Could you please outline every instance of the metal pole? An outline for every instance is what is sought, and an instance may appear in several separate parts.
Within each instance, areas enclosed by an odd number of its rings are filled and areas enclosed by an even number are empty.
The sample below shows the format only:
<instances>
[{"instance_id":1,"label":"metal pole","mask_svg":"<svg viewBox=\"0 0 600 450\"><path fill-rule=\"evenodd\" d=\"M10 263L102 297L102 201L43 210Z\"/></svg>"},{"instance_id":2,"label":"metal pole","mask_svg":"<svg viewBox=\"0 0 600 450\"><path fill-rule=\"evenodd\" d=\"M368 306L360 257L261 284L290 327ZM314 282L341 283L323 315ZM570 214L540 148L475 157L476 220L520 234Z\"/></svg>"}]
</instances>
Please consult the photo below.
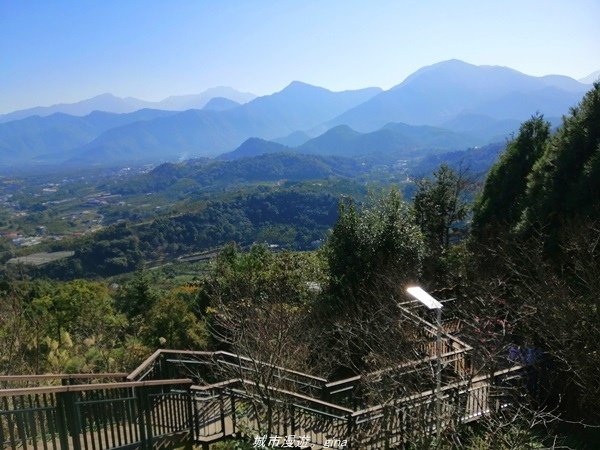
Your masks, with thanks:
<instances>
[{"instance_id":1,"label":"metal pole","mask_svg":"<svg viewBox=\"0 0 600 450\"><path fill-rule=\"evenodd\" d=\"M440 447L441 429L441 374L441 356L442 352L441 345L442 332L441 313L441 308L437 308L436 313L436 323L437 327L436 338L436 410L436 432L437 442L436 447Z\"/></svg>"}]
</instances>

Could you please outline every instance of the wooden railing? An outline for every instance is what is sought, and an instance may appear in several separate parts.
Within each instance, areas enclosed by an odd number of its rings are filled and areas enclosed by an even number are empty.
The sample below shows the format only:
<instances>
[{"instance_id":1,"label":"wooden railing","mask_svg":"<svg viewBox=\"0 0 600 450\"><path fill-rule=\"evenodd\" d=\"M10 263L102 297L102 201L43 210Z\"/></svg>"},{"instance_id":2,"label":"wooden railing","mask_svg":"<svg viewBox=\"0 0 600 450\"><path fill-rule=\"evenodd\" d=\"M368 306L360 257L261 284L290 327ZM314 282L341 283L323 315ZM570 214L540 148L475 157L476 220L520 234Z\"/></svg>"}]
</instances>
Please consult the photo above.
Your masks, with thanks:
<instances>
[{"instance_id":1,"label":"wooden railing","mask_svg":"<svg viewBox=\"0 0 600 450\"><path fill-rule=\"evenodd\" d=\"M488 375L481 375L462 381L443 386L440 393L430 390L393 400L387 404L383 404L357 411L352 414L354 424L353 443L356 448L392 448L408 442L416 442L421 438L431 437L435 431L437 420L435 404L437 400L441 402L441 413L440 424L445 428L452 428L462 423L468 423L508 407L512 402L509 394L518 386L523 370L523 366L516 366Z\"/></svg>"},{"instance_id":2,"label":"wooden railing","mask_svg":"<svg viewBox=\"0 0 600 450\"><path fill-rule=\"evenodd\" d=\"M57 385L62 385L89 384L116 381L126 381L128 373L78 373L76 374L43 374L21 375L8 375L0 376L0 389L4 389L26 387L36 387L44 385L50 386Z\"/></svg>"},{"instance_id":3,"label":"wooden railing","mask_svg":"<svg viewBox=\"0 0 600 450\"><path fill-rule=\"evenodd\" d=\"M359 387L367 380L372 380L386 373L418 370L420 366L430 365L436 360L436 356L428 356L376 372L351 377L333 382L323 378L273 365L254 359L223 351L210 352L196 351L183 351L159 349L126 378L131 381L183 377L190 378L198 385L209 385L225 378L238 378L255 381L259 380L260 374L267 368L272 371L271 377L277 385L321 400L351 404L350 399L357 399L360 394ZM468 355L471 347L451 337L444 341L441 363L444 368L451 368L458 377L468 375Z\"/></svg>"},{"instance_id":4,"label":"wooden railing","mask_svg":"<svg viewBox=\"0 0 600 450\"><path fill-rule=\"evenodd\" d=\"M198 385L208 385L224 378L241 378L255 381L258 373L268 370L272 373L272 378L285 385L292 387L295 391L321 398L327 379L278 366L240 355L224 351L207 352L199 351L186 351L159 349L127 377L129 381L183 377L190 378Z\"/></svg>"},{"instance_id":5,"label":"wooden railing","mask_svg":"<svg viewBox=\"0 0 600 450\"><path fill-rule=\"evenodd\" d=\"M235 435L293 435L306 437L311 445L336 447L336 442L347 440L348 447L368 450L398 446L406 441L433 434L436 424L436 402L441 402L441 423L446 428L478 419L508 406L512 402L499 394L522 373L522 366L516 366L509 369L444 385L438 393L430 389L367 408L356 410L294 391L259 384L250 380L238 378L202 386L194 386L191 379L155 380L19 388L0 390L0 442L4 448L21 449L67 450L138 449L194 442L205 445ZM333 390L357 382L355 378L331 383L323 383L323 390L332 394ZM295 376L294 380L313 379L293 371L284 371ZM148 375L154 364L145 364L140 373ZM162 351L168 356L179 352Z\"/></svg>"},{"instance_id":6,"label":"wooden railing","mask_svg":"<svg viewBox=\"0 0 600 450\"><path fill-rule=\"evenodd\" d=\"M351 448L366 449L389 448L424 437L431 437L437 424L435 401L441 401L441 424L446 428L473 421L506 407L511 403L509 398L499 395L523 372L520 365L488 375L483 375L444 386L439 393L429 390L393 400L387 404L382 404L356 411L289 391L261 386L249 381L236 379L201 387L192 387L191 391L194 407L196 442L211 442L233 435L299 435L308 437L310 445L323 446L328 439L332 449L336 447L335 440L347 440ZM268 390L268 398L264 397Z\"/></svg>"},{"instance_id":7,"label":"wooden railing","mask_svg":"<svg viewBox=\"0 0 600 450\"><path fill-rule=\"evenodd\" d=\"M436 355L435 338L439 335L436 327L407 310L405 315L414 322L419 358L385 369L330 382L326 379L224 351L207 352L201 351L158 350L131 373L12 376L0 376L0 442L5 448L57 450L146 449L167 442L183 444L193 442L208 449L208 444L235 435L302 435L310 441L306 444L336 448L336 442L347 440L348 448L373 449L394 447L418 437L431 437L437 424L448 427L478 419L509 405L510 401L499 397L497 387L513 381L522 371L521 365L483 376L473 376L468 357L471 347L447 333L441 332L441 355ZM438 391L432 391L429 375L439 356L444 386ZM387 383L391 385L385 396L380 393ZM265 372L271 385L261 384ZM379 391L379 397L365 395L369 391ZM411 391L404 389L404 381L410 381Z\"/></svg>"},{"instance_id":8,"label":"wooden railing","mask_svg":"<svg viewBox=\"0 0 600 450\"><path fill-rule=\"evenodd\" d=\"M48 386L0 390L0 443L4 448L58 450L95 450L115 448L151 448L154 443L166 439L189 440L192 426L189 391L192 381L188 379L94 384L46 387Z\"/></svg>"},{"instance_id":9,"label":"wooden railing","mask_svg":"<svg viewBox=\"0 0 600 450\"><path fill-rule=\"evenodd\" d=\"M335 436L348 436L350 432L350 418L353 410L290 391L258 385L252 381L236 379L208 386L191 388L196 416L197 442L210 442L232 434L280 436L296 435L306 436L312 445L323 446L328 438Z\"/></svg>"}]
</instances>

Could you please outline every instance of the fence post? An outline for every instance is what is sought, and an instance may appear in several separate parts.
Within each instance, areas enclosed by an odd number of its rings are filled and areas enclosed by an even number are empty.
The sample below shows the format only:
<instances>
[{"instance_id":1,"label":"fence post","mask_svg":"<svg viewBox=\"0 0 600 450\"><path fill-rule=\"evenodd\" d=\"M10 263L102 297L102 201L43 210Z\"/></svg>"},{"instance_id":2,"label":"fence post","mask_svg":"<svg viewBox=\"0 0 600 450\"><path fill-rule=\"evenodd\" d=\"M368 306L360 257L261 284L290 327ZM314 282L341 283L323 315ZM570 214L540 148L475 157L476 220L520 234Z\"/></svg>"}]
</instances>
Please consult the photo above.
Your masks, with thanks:
<instances>
[{"instance_id":1,"label":"fence post","mask_svg":"<svg viewBox=\"0 0 600 450\"><path fill-rule=\"evenodd\" d=\"M223 393L220 389L219 394L220 415L221 426L223 435L224 437L226 434L226 426L225 415L224 406Z\"/></svg>"},{"instance_id":2,"label":"fence post","mask_svg":"<svg viewBox=\"0 0 600 450\"><path fill-rule=\"evenodd\" d=\"M62 449L67 449L80 450L81 448L80 437L81 429L77 406L75 402L75 392L60 392L56 394L57 410L57 423L59 431L60 440ZM72 447L69 446L69 436L71 437Z\"/></svg>"},{"instance_id":3,"label":"fence post","mask_svg":"<svg viewBox=\"0 0 600 450\"><path fill-rule=\"evenodd\" d=\"M195 402L192 391L190 385L187 388L187 397L186 395L187 401L186 408L188 416L190 435L190 441L195 443L196 437L196 424L194 410L195 410L194 405Z\"/></svg>"},{"instance_id":4,"label":"fence post","mask_svg":"<svg viewBox=\"0 0 600 450\"><path fill-rule=\"evenodd\" d=\"M491 414L499 414L501 407L501 402L499 397L500 393L500 390L497 385L497 381L495 377L495 374L492 370L488 384L487 390L487 394L488 398L489 407Z\"/></svg>"},{"instance_id":5,"label":"fence post","mask_svg":"<svg viewBox=\"0 0 600 450\"><path fill-rule=\"evenodd\" d=\"M61 450L69 450L68 431L66 423L65 412L65 407L62 395L59 393L55 393L56 409L56 425L60 443Z\"/></svg>"},{"instance_id":6,"label":"fence post","mask_svg":"<svg viewBox=\"0 0 600 450\"><path fill-rule=\"evenodd\" d=\"M349 413L347 421L348 425L347 424L348 432L347 430L348 436L348 449L352 449L353 447L352 442L353 438L354 426L354 419L351 413L350 415Z\"/></svg>"},{"instance_id":7,"label":"fence post","mask_svg":"<svg viewBox=\"0 0 600 450\"><path fill-rule=\"evenodd\" d=\"M235 434L237 429L236 408L235 401L235 397L233 393L234 392L230 392L229 397L230 395L232 414L232 434Z\"/></svg>"},{"instance_id":8,"label":"fence post","mask_svg":"<svg viewBox=\"0 0 600 450\"><path fill-rule=\"evenodd\" d=\"M292 401L289 405L290 423L291 430L290 435L295 435L296 428L295 417L295 409Z\"/></svg>"},{"instance_id":9,"label":"fence post","mask_svg":"<svg viewBox=\"0 0 600 450\"><path fill-rule=\"evenodd\" d=\"M384 405L383 412L383 417L384 439L384 448L385 450L389 450L390 446L390 429L389 431L390 425L389 427L390 415L389 408L385 407Z\"/></svg>"},{"instance_id":10,"label":"fence post","mask_svg":"<svg viewBox=\"0 0 600 450\"><path fill-rule=\"evenodd\" d=\"M151 407L147 390L145 387L140 387L132 389L136 392L138 415L139 433L142 450L147 450L152 448L152 440Z\"/></svg>"}]
</instances>

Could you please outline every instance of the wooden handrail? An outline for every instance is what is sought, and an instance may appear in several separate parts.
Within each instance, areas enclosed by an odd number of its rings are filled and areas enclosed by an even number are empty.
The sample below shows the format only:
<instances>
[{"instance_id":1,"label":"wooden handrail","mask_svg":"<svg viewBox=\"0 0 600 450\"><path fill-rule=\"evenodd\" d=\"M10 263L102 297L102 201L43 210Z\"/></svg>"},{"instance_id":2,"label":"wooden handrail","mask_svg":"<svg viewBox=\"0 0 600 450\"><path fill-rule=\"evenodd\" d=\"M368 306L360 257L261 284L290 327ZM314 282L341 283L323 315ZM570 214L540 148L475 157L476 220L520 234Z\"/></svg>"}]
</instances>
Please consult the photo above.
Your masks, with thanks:
<instances>
[{"instance_id":1,"label":"wooden handrail","mask_svg":"<svg viewBox=\"0 0 600 450\"><path fill-rule=\"evenodd\" d=\"M298 375L302 377L308 378L325 383L327 382L327 379L313 375L276 365L258 360L254 360L248 357L224 351L216 351L215 354L224 355L232 357L251 362L256 362L262 365L269 367L275 368L282 371L293 374Z\"/></svg>"},{"instance_id":2,"label":"wooden handrail","mask_svg":"<svg viewBox=\"0 0 600 450\"><path fill-rule=\"evenodd\" d=\"M32 394L44 394L70 392L78 392L95 390L108 389L131 388L151 386L174 385L192 385L193 381L187 378L182 379L164 380L156 380L133 382L109 383L86 384L62 386L36 387L8 389L0 390L0 397L18 396Z\"/></svg>"},{"instance_id":3,"label":"wooden handrail","mask_svg":"<svg viewBox=\"0 0 600 450\"><path fill-rule=\"evenodd\" d=\"M327 383L327 379L302 372L294 370L257 360L244 356L224 351L218 351L210 352L204 351L182 350L158 349L139 366L127 376L127 380L134 380L138 375L144 371L160 356L164 354L175 354L201 356L206 357L225 356L249 362L255 362L261 365L274 368L281 371L317 381L323 384Z\"/></svg>"},{"instance_id":4,"label":"wooden handrail","mask_svg":"<svg viewBox=\"0 0 600 450\"><path fill-rule=\"evenodd\" d=\"M366 377L373 376L405 368L414 366L436 360L437 356L430 356L418 360L414 360L391 367L372 372L362 375L358 375L344 379L333 381L325 384L326 388L336 387L340 385L355 382L357 382ZM470 350L466 348L464 348L440 354L441 359L465 353Z\"/></svg>"},{"instance_id":5,"label":"wooden handrail","mask_svg":"<svg viewBox=\"0 0 600 450\"><path fill-rule=\"evenodd\" d=\"M442 393L449 390L474 384L491 379L492 380L500 376L514 372L520 371L525 367L521 365L517 365L510 368L504 369L488 375L479 375L467 380L464 380L443 386L441 390ZM429 390L403 397L393 402L396 404L406 403L424 398L431 397L436 393L434 389ZM380 410L385 406L383 405L376 405L376 406L353 412L352 416L354 417L362 414L366 414Z\"/></svg>"},{"instance_id":6,"label":"wooden handrail","mask_svg":"<svg viewBox=\"0 0 600 450\"><path fill-rule=\"evenodd\" d=\"M104 378L127 379L127 373L78 373L76 374L43 374L21 375L0 375L0 382L15 381L26 381L47 380L58 379L62 380L71 379L95 379Z\"/></svg>"},{"instance_id":7,"label":"wooden handrail","mask_svg":"<svg viewBox=\"0 0 600 450\"><path fill-rule=\"evenodd\" d=\"M206 386L197 386L195 385L191 387L191 391L203 391L216 388L219 389L231 385L240 384L244 384L256 386L291 397L339 411L346 414L351 414L353 410L336 404L330 403L305 395L279 388L266 386L262 384L250 380L240 379L232 379Z\"/></svg>"},{"instance_id":8,"label":"wooden handrail","mask_svg":"<svg viewBox=\"0 0 600 450\"><path fill-rule=\"evenodd\" d=\"M420 322L426 326L426 330L432 333L437 333L437 326L422 318L416 314L409 310L399 305L398 306L400 309L414 320ZM452 335L442 330L442 336L462 346L468 350L472 350L472 347L466 343Z\"/></svg>"},{"instance_id":9,"label":"wooden handrail","mask_svg":"<svg viewBox=\"0 0 600 450\"><path fill-rule=\"evenodd\" d=\"M127 376L127 379L131 381L132 380L136 377L143 371L156 359L160 356L161 350L159 350L161 349L157 350L145 360L133 371Z\"/></svg>"}]
</instances>

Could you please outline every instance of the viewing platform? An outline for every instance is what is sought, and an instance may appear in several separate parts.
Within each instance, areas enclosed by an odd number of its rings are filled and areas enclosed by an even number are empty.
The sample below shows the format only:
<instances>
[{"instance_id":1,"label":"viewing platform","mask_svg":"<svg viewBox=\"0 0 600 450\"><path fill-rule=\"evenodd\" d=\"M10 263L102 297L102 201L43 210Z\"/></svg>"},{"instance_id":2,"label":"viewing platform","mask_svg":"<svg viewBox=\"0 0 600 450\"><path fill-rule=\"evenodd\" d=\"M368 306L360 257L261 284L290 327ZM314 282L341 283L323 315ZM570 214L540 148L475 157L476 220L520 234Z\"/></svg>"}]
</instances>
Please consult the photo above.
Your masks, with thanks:
<instances>
[{"instance_id":1,"label":"viewing platform","mask_svg":"<svg viewBox=\"0 0 600 450\"><path fill-rule=\"evenodd\" d=\"M422 358L382 370L339 380L331 380L266 363L253 358L224 351L206 352L200 351L158 350L131 373L0 376L0 441L5 449L73 450L199 448L208 449L210 444L229 438L245 436L251 440L262 436L301 437L307 448L340 448L367 449L399 448L405 443L435 435L437 425L443 430L454 430L458 425L478 420L511 407L515 394L521 391L524 368L519 364L484 374L477 374L470 362L471 347L447 332L442 334L440 360L443 371L443 384L438 391L426 375L437 360L435 349L435 326L415 316L414 320L425 339L421 345Z\"/></svg>"}]
</instances>

